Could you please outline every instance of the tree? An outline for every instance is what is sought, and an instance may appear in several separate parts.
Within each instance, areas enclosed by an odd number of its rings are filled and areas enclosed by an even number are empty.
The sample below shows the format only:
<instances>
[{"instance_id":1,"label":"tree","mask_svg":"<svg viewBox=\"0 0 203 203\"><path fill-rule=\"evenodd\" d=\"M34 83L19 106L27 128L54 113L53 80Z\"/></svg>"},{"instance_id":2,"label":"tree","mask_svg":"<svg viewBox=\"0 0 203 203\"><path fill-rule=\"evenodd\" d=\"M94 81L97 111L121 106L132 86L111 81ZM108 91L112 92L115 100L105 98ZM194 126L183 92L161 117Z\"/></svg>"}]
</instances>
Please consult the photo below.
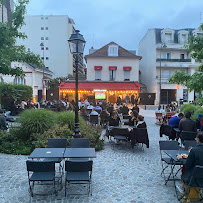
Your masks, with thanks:
<instances>
[{"instance_id":1,"label":"tree","mask_svg":"<svg viewBox=\"0 0 203 203\"><path fill-rule=\"evenodd\" d=\"M15 61L22 62L26 62L30 64L33 64L39 67L43 67L44 65L42 61L41 60L39 55L35 55L34 53L26 51L26 50L25 46L17 46L16 43L16 38L20 38L24 39L28 37L23 33L19 32L19 30L24 24L24 16L26 12L26 6L29 2L29 0L18 0L18 1L13 12L12 11L11 19L9 22L5 23L0 23L0 72L1 74L10 75L20 76L24 75L24 73L21 67L11 68L11 62ZM0 4L3 5L5 0L0 0Z\"/></svg>"},{"instance_id":2,"label":"tree","mask_svg":"<svg viewBox=\"0 0 203 203\"><path fill-rule=\"evenodd\" d=\"M200 105L203 105L203 97L202 93L203 89L203 47L203 35L198 35L200 36L191 36L188 41L188 44L186 45L187 49L191 52L191 57L198 60L200 63L200 65L197 72L196 71L193 75L189 75L182 71L176 71L175 73L169 80L170 83L181 84L187 87L190 91L194 90L195 92L199 93L197 100ZM201 24L199 29L203 31L203 24Z\"/></svg>"}]
</instances>

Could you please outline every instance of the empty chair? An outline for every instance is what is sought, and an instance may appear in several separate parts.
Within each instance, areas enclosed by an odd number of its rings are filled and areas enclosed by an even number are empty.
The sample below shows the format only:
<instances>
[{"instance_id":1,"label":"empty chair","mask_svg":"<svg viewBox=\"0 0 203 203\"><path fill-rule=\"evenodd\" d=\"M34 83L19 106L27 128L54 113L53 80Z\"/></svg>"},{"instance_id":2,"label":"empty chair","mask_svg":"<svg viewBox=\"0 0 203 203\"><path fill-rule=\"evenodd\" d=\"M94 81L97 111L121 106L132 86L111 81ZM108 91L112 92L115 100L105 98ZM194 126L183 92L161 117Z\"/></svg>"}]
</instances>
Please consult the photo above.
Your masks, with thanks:
<instances>
[{"instance_id":1,"label":"empty chair","mask_svg":"<svg viewBox=\"0 0 203 203\"><path fill-rule=\"evenodd\" d=\"M92 160L82 161L83 162L77 161L79 162L69 160L65 162L65 169L66 173L65 180L65 195L66 197L67 187L70 184L87 184L87 193L89 196L90 192L92 194L91 184L92 174L92 168L93 162Z\"/></svg>"},{"instance_id":2,"label":"empty chair","mask_svg":"<svg viewBox=\"0 0 203 203\"><path fill-rule=\"evenodd\" d=\"M65 138L50 138L49 137L48 142L47 148L66 148L67 146L67 139ZM62 159L63 158L45 158L44 161L54 161L55 163L59 163L59 170L60 172L61 168L63 168L62 163L61 165Z\"/></svg>"},{"instance_id":3,"label":"empty chair","mask_svg":"<svg viewBox=\"0 0 203 203\"><path fill-rule=\"evenodd\" d=\"M90 120L89 120L91 124L94 124L95 125L99 123L99 116L97 115L90 115Z\"/></svg>"},{"instance_id":4,"label":"empty chair","mask_svg":"<svg viewBox=\"0 0 203 203\"><path fill-rule=\"evenodd\" d=\"M185 140L183 144L184 144L186 150L187 150L192 147L195 147L197 144L198 143L194 140Z\"/></svg>"},{"instance_id":5,"label":"empty chair","mask_svg":"<svg viewBox=\"0 0 203 203\"><path fill-rule=\"evenodd\" d=\"M73 148L89 148L89 139L87 138L71 138L70 143L70 147Z\"/></svg>"},{"instance_id":6,"label":"empty chair","mask_svg":"<svg viewBox=\"0 0 203 203\"><path fill-rule=\"evenodd\" d=\"M163 153L164 150L178 150L180 149L178 141L159 141L160 154L161 156L162 170L161 174L163 174L164 176L165 183L166 185L171 175L171 172L169 175L167 180L165 177L165 173L164 172L166 168L175 164L177 165L181 165L183 164L178 162L174 163L174 162L171 158L164 154ZM163 165L166 164L166 166Z\"/></svg>"},{"instance_id":7,"label":"empty chair","mask_svg":"<svg viewBox=\"0 0 203 203\"><path fill-rule=\"evenodd\" d=\"M175 139L176 134L175 131L173 133L173 127L171 125L163 124L160 126L160 137L164 136L163 135L163 134L169 137L167 138L169 139Z\"/></svg>"},{"instance_id":8,"label":"empty chair","mask_svg":"<svg viewBox=\"0 0 203 203\"><path fill-rule=\"evenodd\" d=\"M52 161L32 161L26 161L28 176L29 186L29 190L32 197L33 197L34 193L33 194L35 182L53 182L54 192L52 192L56 194L55 181L55 163Z\"/></svg>"},{"instance_id":9,"label":"empty chair","mask_svg":"<svg viewBox=\"0 0 203 203\"><path fill-rule=\"evenodd\" d=\"M186 140L195 140L196 136L197 136L197 132L187 131L181 131L180 135L181 143L182 143Z\"/></svg>"}]
</instances>

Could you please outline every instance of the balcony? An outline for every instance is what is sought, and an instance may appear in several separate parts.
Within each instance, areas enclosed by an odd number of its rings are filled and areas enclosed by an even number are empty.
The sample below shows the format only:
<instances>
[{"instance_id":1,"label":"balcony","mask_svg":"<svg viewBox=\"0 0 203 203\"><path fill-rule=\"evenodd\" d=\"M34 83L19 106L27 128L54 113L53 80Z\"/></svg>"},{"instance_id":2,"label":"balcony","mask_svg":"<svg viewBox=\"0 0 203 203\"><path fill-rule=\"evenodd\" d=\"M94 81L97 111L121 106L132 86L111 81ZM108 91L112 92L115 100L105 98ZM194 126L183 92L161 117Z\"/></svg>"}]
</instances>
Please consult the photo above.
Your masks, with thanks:
<instances>
[{"instance_id":1,"label":"balcony","mask_svg":"<svg viewBox=\"0 0 203 203\"><path fill-rule=\"evenodd\" d=\"M191 62L191 59L162 59L158 58L157 57L156 62L161 62L159 61L166 62Z\"/></svg>"},{"instance_id":2,"label":"balcony","mask_svg":"<svg viewBox=\"0 0 203 203\"><path fill-rule=\"evenodd\" d=\"M161 84L170 84L168 80L170 79L168 78L161 78ZM157 80L158 85L160 82L160 77L158 75Z\"/></svg>"}]
</instances>

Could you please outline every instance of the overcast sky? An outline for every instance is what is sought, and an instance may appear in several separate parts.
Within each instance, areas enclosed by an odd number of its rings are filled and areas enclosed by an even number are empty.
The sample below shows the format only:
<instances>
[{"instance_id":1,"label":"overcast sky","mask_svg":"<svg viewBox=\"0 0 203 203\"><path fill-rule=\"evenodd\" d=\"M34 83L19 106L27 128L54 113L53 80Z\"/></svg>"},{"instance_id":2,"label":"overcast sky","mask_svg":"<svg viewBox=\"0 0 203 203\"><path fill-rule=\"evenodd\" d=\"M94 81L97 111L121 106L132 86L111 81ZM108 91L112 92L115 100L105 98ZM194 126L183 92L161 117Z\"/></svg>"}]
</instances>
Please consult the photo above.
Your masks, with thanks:
<instances>
[{"instance_id":1,"label":"overcast sky","mask_svg":"<svg viewBox=\"0 0 203 203\"><path fill-rule=\"evenodd\" d=\"M87 41L85 54L87 54L90 47L94 46L96 49L100 48L110 42L113 41L125 48L129 50L137 50L139 42L145 34L149 28L171 28L175 29L188 28L197 28L200 23L200 13L202 13L202 23L203 21L203 0L128 0L30 0L27 10L27 15L67 15L75 21L75 28L80 30L81 34L83 34L86 41Z\"/></svg>"}]
</instances>

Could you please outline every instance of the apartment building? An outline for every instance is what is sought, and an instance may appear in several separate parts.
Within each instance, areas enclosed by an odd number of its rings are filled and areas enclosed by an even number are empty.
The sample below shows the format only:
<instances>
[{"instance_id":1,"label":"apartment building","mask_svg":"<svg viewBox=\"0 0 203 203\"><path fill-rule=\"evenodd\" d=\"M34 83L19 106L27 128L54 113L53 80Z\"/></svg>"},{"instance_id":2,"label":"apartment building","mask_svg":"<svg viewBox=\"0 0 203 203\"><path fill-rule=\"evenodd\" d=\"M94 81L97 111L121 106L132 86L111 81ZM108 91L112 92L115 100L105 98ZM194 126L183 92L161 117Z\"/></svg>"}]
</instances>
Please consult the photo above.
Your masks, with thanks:
<instances>
[{"instance_id":1,"label":"apartment building","mask_svg":"<svg viewBox=\"0 0 203 203\"><path fill-rule=\"evenodd\" d=\"M54 73L54 77L63 77L68 76L68 73L72 75L74 70L73 65L73 57L69 49L68 40L70 36L74 31L74 21L66 15L38 15L34 16L26 16L25 21L26 25L24 25L20 31L25 33L29 37L24 40L20 39L16 40L18 45L25 45L27 50L35 53L40 55L42 60L43 60L45 65L48 69Z\"/></svg>"},{"instance_id":2,"label":"apartment building","mask_svg":"<svg viewBox=\"0 0 203 203\"><path fill-rule=\"evenodd\" d=\"M11 12L12 12L14 8L14 4L13 0L5 0L4 4L2 5L0 5L0 22L5 22L3 23L8 22L11 20Z\"/></svg>"},{"instance_id":3,"label":"apartment building","mask_svg":"<svg viewBox=\"0 0 203 203\"><path fill-rule=\"evenodd\" d=\"M185 44L191 35L199 35L203 33L203 32L196 29L187 28L185 29L176 30L172 29L149 29L145 35L139 43L138 54L144 58L140 62L140 72L141 70L140 81L147 86L147 91L151 93L156 93L156 104L167 104L173 101L179 101L181 98L185 101L192 101L195 97L195 93L192 91L191 93L185 86L174 84L169 84L168 79L177 71L183 71L187 73L192 75L198 69L199 63L190 57L190 52L186 49Z\"/></svg>"}]
</instances>

